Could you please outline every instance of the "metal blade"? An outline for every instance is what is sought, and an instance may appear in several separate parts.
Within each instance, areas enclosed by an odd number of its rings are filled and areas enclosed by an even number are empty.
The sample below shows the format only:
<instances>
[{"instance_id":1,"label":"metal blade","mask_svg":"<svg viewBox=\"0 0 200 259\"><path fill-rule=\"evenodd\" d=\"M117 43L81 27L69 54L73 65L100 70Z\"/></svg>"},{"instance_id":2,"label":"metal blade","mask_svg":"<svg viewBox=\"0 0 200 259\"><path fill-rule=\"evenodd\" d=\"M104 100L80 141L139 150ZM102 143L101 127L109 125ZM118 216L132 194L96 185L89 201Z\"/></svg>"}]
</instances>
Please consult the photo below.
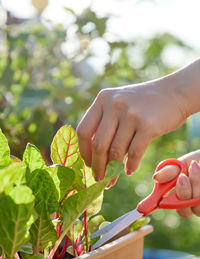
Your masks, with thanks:
<instances>
[{"instance_id":1,"label":"metal blade","mask_svg":"<svg viewBox=\"0 0 200 259\"><path fill-rule=\"evenodd\" d=\"M136 209L124 215L125 217L121 220L115 225L114 225L112 229L108 232L99 240L92 246L91 250L93 250L97 248L105 243L117 234L119 233L126 228L132 223L139 218L143 216L143 214L138 212L138 210Z\"/></svg>"},{"instance_id":2,"label":"metal blade","mask_svg":"<svg viewBox=\"0 0 200 259\"><path fill-rule=\"evenodd\" d=\"M122 220L129 214L133 211L131 211L121 216L104 227L98 230L92 234L91 233L90 238L91 240L104 234L111 230L116 224ZM76 244L79 245L83 243L83 241L80 241L80 242Z\"/></svg>"},{"instance_id":3,"label":"metal blade","mask_svg":"<svg viewBox=\"0 0 200 259\"><path fill-rule=\"evenodd\" d=\"M98 230L92 234L90 236L91 239L93 239L101 235L106 233L111 230L114 226L132 212L132 211L129 212L121 216L115 220L104 227Z\"/></svg>"}]
</instances>

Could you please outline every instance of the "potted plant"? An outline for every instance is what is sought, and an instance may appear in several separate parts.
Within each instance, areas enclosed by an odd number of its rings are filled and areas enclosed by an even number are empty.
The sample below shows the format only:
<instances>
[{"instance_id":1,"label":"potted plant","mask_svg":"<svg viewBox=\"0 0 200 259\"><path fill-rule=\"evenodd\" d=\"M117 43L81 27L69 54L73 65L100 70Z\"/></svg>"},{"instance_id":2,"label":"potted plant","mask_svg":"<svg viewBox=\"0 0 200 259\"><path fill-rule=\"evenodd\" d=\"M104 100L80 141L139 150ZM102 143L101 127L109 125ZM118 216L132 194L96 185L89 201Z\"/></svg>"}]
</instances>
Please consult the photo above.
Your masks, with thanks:
<instances>
[{"instance_id":1,"label":"potted plant","mask_svg":"<svg viewBox=\"0 0 200 259\"><path fill-rule=\"evenodd\" d=\"M115 240L93 251L78 257L80 259L112 259L110 258L121 259L125 258L128 259L142 259L143 253L144 238L145 236L153 231L153 227L149 225L146 226L140 227L139 228L139 229L133 232L124 232ZM145 223L147 222L142 222Z\"/></svg>"},{"instance_id":2,"label":"potted plant","mask_svg":"<svg viewBox=\"0 0 200 259\"><path fill-rule=\"evenodd\" d=\"M101 215L94 216L100 211L103 199L103 191L113 178L122 173L124 167L122 162L112 161L108 164L105 179L99 182L95 182L90 168L86 166L79 153L77 137L76 133L71 126L63 126L57 132L51 144L51 158L54 163L50 166L46 165L39 150L33 145L28 143L24 152L22 161L18 158L11 156L8 142L0 130L0 236L1 258L29 258L40 259L45 258L52 259L73 258L66 255L72 247L72 256L82 258L106 258L109 250L113 255L124 247L126 251L141 251L134 257L129 258L140 258L142 253L143 240L144 236L152 231L151 227L145 227L140 230L126 235L90 253L91 245L97 240L90 240L90 234L107 223ZM134 229L147 222L141 221L134 224L131 228ZM77 245L83 237L84 241L82 245ZM127 247L131 244L131 249ZM134 244L137 248L132 248Z\"/></svg>"}]
</instances>

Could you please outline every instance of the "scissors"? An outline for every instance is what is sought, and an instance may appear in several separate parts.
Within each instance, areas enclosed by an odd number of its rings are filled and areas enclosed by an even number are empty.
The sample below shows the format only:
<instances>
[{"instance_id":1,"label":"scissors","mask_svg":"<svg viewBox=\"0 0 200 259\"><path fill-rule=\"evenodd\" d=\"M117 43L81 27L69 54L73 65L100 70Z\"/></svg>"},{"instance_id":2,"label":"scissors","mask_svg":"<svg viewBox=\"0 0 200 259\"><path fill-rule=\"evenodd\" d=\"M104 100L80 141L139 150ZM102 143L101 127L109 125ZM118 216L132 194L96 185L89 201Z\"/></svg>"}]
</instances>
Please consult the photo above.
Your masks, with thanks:
<instances>
[{"instance_id":1,"label":"scissors","mask_svg":"<svg viewBox=\"0 0 200 259\"><path fill-rule=\"evenodd\" d=\"M97 248L106 243L106 242L126 228L135 221L143 216L147 216L151 214L155 211L159 209L179 209L188 207L192 207L200 204L200 197L188 200L180 200L177 196L175 191L171 192L168 196L166 196L176 185L177 180L180 173L189 174L186 167L181 161L171 158L173 159L168 159L161 162L157 167L155 171L156 172L167 166L172 165L179 166L180 170L179 174L175 178L168 182L160 184L161 183L155 183L152 193L137 205L136 209L133 210L123 215L114 221L110 223L101 229L100 229L91 235L90 238L93 239L97 237L102 236L91 248L92 251Z\"/></svg>"}]
</instances>

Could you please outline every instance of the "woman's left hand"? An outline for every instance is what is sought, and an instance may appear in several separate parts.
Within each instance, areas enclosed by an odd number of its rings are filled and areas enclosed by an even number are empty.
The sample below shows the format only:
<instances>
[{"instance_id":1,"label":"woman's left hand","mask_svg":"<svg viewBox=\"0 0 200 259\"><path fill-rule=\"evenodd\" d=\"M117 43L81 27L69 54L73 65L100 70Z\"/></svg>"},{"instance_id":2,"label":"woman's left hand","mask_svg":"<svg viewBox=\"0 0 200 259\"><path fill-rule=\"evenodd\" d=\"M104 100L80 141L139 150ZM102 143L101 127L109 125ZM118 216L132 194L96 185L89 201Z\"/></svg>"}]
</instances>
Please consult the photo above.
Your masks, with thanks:
<instances>
[{"instance_id":1,"label":"woman's left hand","mask_svg":"<svg viewBox=\"0 0 200 259\"><path fill-rule=\"evenodd\" d=\"M177 181L176 188L176 192L179 199L184 200L200 197L200 163L199 165L200 157L200 150L194 152L192 152L179 158L179 160L183 162L186 166L188 170L188 177L184 174L180 174ZM176 166L166 166L166 167L155 173L153 177L154 180L160 183L163 183L172 180L178 173L180 169ZM200 205L197 206L189 208L185 208L177 210L177 212L180 216L188 218L194 214L198 216L200 216Z\"/></svg>"}]
</instances>

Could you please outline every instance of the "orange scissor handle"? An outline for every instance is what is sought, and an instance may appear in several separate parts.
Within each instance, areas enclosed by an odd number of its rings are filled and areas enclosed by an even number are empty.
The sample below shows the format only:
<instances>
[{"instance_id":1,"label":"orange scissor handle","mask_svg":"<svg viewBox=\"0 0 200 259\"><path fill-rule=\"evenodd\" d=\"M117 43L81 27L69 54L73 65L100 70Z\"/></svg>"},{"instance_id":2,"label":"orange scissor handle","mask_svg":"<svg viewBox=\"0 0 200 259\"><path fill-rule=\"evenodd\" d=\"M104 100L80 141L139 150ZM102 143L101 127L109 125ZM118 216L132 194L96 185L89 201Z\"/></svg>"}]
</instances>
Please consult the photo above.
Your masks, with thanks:
<instances>
[{"instance_id":1,"label":"orange scissor handle","mask_svg":"<svg viewBox=\"0 0 200 259\"><path fill-rule=\"evenodd\" d=\"M160 184L161 183L155 183L152 193L146 198L138 204L137 209L139 212L145 214L143 215L148 215L159 208L173 209L177 209L185 207L190 207L192 203L190 202L197 199L190 200L186 200L182 201L178 199L175 192L171 193L169 196L165 197L163 196L165 195L175 187L176 185L177 180L180 173L188 174L187 169L184 164L180 161L176 159L168 159L163 161L157 166L157 167L155 171L156 172L169 165L174 165L179 167L180 168L180 172L179 173L175 178L168 182ZM200 198L196 198L199 199L199 205L200 203Z\"/></svg>"}]
</instances>

